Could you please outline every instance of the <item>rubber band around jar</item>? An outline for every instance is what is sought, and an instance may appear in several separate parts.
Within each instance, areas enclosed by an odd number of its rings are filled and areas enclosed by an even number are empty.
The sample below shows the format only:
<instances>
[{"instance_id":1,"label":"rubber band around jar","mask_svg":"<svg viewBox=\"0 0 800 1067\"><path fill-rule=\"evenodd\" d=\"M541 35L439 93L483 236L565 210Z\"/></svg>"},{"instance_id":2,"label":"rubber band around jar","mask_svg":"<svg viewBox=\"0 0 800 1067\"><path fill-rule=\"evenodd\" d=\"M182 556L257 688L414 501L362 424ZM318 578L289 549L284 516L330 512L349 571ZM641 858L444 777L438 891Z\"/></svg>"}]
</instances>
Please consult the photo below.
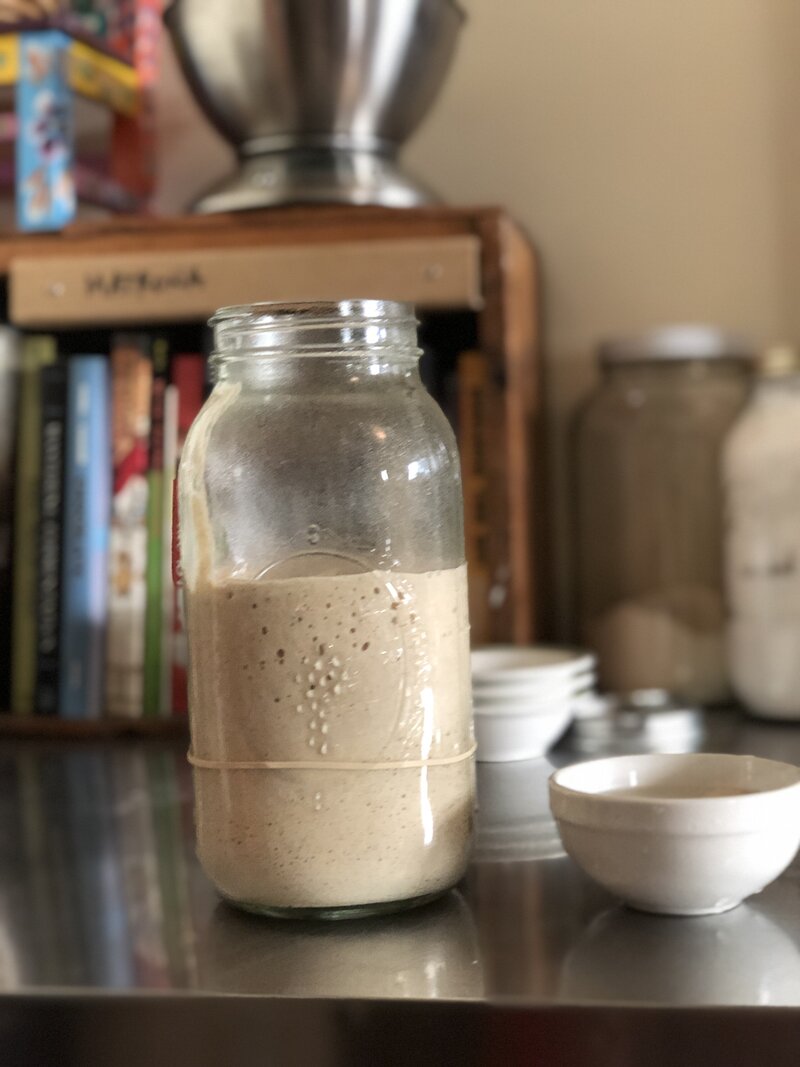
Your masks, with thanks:
<instances>
[{"instance_id":1,"label":"rubber band around jar","mask_svg":"<svg viewBox=\"0 0 800 1067\"><path fill-rule=\"evenodd\" d=\"M199 769L224 770L326 770L355 771L418 769L433 767L454 765L472 758L476 751L477 746L473 744L467 751L453 756L401 761L371 762L303 761L247 761L211 760L197 756L190 750L187 754L188 763Z\"/></svg>"}]
</instances>

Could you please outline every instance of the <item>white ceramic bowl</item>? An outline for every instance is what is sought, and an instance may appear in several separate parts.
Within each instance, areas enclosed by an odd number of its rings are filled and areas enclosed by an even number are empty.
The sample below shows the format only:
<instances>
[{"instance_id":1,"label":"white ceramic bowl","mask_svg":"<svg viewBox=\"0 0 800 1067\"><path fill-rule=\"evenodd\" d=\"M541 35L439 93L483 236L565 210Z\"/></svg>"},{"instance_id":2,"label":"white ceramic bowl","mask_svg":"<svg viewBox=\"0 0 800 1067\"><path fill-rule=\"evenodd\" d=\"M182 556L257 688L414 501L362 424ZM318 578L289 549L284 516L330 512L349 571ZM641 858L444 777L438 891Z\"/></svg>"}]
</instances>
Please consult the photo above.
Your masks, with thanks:
<instances>
[{"instance_id":1,"label":"white ceramic bowl","mask_svg":"<svg viewBox=\"0 0 800 1067\"><path fill-rule=\"evenodd\" d=\"M506 762L530 759L541 756L564 734L572 719L572 708L570 700L563 700L538 710L512 705L505 708L475 708L474 722L477 747L477 761L482 762Z\"/></svg>"},{"instance_id":2,"label":"white ceramic bowl","mask_svg":"<svg viewBox=\"0 0 800 1067\"><path fill-rule=\"evenodd\" d=\"M550 779L550 804L567 853L595 880L637 909L676 915L698 915L725 912L770 883L790 864L800 844L800 767L750 756L684 753L616 757L574 765L558 770Z\"/></svg>"},{"instance_id":3,"label":"white ceramic bowl","mask_svg":"<svg viewBox=\"0 0 800 1067\"><path fill-rule=\"evenodd\" d=\"M488 694L477 689L473 689L473 706L478 707L510 707L508 706L539 708L565 702L577 705L582 698L584 692L575 690L571 685L554 685L542 690L533 689L529 692L523 689L513 689L502 694L494 690Z\"/></svg>"},{"instance_id":4,"label":"white ceramic bowl","mask_svg":"<svg viewBox=\"0 0 800 1067\"><path fill-rule=\"evenodd\" d=\"M504 685L529 685L557 679L567 679L583 672L593 671L596 663L596 657L592 654L569 649L540 646L498 646L474 649L471 656L471 666L474 687Z\"/></svg>"},{"instance_id":5,"label":"white ceramic bowl","mask_svg":"<svg viewBox=\"0 0 800 1067\"><path fill-rule=\"evenodd\" d=\"M488 685L473 683L473 694L475 699L485 702L504 702L510 699L518 702L525 699L546 699L553 696L566 694L577 696L592 690L596 683L596 675L592 672L582 672L569 677L548 678L530 683L522 681L513 682L507 685L494 684Z\"/></svg>"}]
</instances>

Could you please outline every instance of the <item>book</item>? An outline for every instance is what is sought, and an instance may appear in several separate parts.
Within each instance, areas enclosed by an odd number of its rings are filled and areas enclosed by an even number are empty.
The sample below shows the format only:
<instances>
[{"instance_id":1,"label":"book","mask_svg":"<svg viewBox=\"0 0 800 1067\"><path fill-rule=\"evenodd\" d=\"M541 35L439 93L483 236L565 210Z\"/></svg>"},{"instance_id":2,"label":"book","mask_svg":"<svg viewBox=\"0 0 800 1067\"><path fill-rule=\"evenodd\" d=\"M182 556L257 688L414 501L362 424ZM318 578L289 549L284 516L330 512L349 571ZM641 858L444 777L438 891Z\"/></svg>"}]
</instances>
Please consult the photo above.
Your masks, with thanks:
<instances>
[{"instance_id":1,"label":"book","mask_svg":"<svg viewBox=\"0 0 800 1067\"><path fill-rule=\"evenodd\" d=\"M16 438L19 377L20 341L17 331L7 327L0 327L0 604L7 605L12 602L12 548L15 444ZM5 607L0 613L0 713L9 710L11 702L11 613Z\"/></svg>"},{"instance_id":2,"label":"book","mask_svg":"<svg viewBox=\"0 0 800 1067\"><path fill-rule=\"evenodd\" d=\"M138 717L143 714L144 690L148 486L148 460L152 374L149 339L146 335L120 334L112 340L111 367L113 487L109 555L109 582L106 654L105 709L111 716Z\"/></svg>"},{"instance_id":3,"label":"book","mask_svg":"<svg viewBox=\"0 0 800 1067\"><path fill-rule=\"evenodd\" d=\"M105 653L105 630L108 593L108 547L110 520L111 458L108 361L102 355L78 355L69 359L68 372L64 526L59 697L59 713L66 718L96 718L101 715L104 695L103 672Z\"/></svg>"},{"instance_id":4,"label":"book","mask_svg":"<svg viewBox=\"0 0 800 1067\"><path fill-rule=\"evenodd\" d=\"M12 709L16 714L32 714L34 710L36 667L36 619L33 607L36 601L36 577L39 516L39 494L41 463L41 369L56 360L56 340L48 336L30 336L23 343L20 387L15 500L13 570L11 703Z\"/></svg>"},{"instance_id":5,"label":"book","mask_svg":"<svg viewBox=\"0 0 800 1067\"><path fill-rule=\"evenodd\" d=\"M203 405L205 385L206 363L204 356L198 353L179 353L172 358L171 379L178 391L178 442L176 467L190 427ZM171 674L171 706L173 714L186 714L188 709L187 682L188 648L184 622L183 601L182 592L177 583L170 578L170 585L173 601L172 621L173 629ZM173 476L172 496L174 500L174 480L177 474L177 469ZM173 526L177 521L177 511L173 511ZM168 543L173 544L174 533Z\"/></svg>"},{"instance_id":6,"label":"book","mask_svg":"<svg viewBox=\"0 0 800 1067\"><path fill-rule=\"evenodd\" d=\"M74 157L73 118L70 105L72 96L67 75L66 51L69 41L61 31L43 30L19 33L17 78L15 86L14 107L18 122L14 154L16 214L19 229L31 231L60 229L73 218L75 210L75 189L72 169Z\"/></svg>"},{"instance_id":7,"label":"book","mask_svg":"<svg viewBox=\"0 0 800 1067\"><path fill-rule=\"evenodd\" d=\"M172 711L171 700L171 686L174 628L173 614L174 606L171 550L173 515L173 485L176 469L179 426L179 402L177 386L170 384L165 389L164 404L163 503L161 551L161 595L162 599L160 677L160 712L163 717L169 717Z\"/></svg>"},{"instance_id":8,"label":"book","mask_svg":"<svg viewBox=\"0 0 800 1067\"><path fill-rule=\"evenodd\" d=\"M161 675L160 671L162 599L161 593L162 573L164 430L164 399L167 383L168 361L168 344L162 337L153 342L153 375L151 399L150 442L148 461L148 475L147 544L144 685L143 714L148 717L159 716L161 703Z\"/></svg>"},{"instance_id":9,"label":"book","mask_svg":"<svg viewBox=\"0 0 800 1067\"><path fill-rule=\"evenodd\" d=\"M465 554L468 568L470 629L473 643L484 644L491 640L490 589L492 581L488 538L490 526L487 503L488 478L487 459L490 445L488 404L491 385L491 370L488 357L478 351L465 351L459 357L457 367L457 438L461 461L464 508Z\"/></svg>"},{"instance_id":10,"label":"book","mask_svg":"<svg viewBox=\"0 0 800 1067\"><path fill-rule=\"evenodd\" d=\"M110 163L113 175L141 197L147 198L152 194L156 179L157 137L156 110L154 96L159 74L160 45L164 0L125 0L123 7L127 12L120 22L127 32L129 54L136 69L139 92L139 106L134 116L120 116L114 126Z\"/></svg>"},{"instance_id":11,"label":"book","mask_svg":"<svg viewBox=\"0 0 800 1067\"><path fill-rule=\"evenodd\" d=\"M61 361L41 369L41 463L39 505L39 533L36 584L36 656L35 711L40 714L55 715L58 710L59 628L60 622L62 530L65 419L66 415L66 367Z\"/></svg>"}]
</instances>

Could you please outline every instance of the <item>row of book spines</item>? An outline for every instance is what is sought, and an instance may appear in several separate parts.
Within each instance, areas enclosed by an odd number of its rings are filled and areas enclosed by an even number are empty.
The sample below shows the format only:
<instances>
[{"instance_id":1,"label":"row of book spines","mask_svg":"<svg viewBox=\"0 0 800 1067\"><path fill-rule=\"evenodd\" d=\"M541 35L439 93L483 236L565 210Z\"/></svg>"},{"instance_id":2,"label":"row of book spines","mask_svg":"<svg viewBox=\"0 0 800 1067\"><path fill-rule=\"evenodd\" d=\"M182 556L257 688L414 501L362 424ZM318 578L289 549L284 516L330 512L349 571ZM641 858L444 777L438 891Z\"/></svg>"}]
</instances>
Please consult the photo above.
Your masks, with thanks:
<instances>
[{"instance_id":1,"label":"row of book spines","mask_svg":"<svg viewBox=\"0 0 800 1067\"><path fill-rule=\"evenodd\" d=\"M98 656L104 621L106 576L105 571L107 530L103 522L109 499L109 452L107 406L107 360L101 355L75 356L67 367L58 361L54 337L31 337L23 343L14 539L12 649L12 707L19 712L60 713L66 717L82 717L84 706L90 709L100 682Z\"/></svg>"},{"instance_id":2,"label":"row of book spines","mask_svg":"<svg viewBox=\"0 0 800 1067\"><path fill-rule=\"evenodd\" d=\"M111 355L115 499L112 514L106 686L102 705L110 714L128 717L155 716L186 711L185 650L177 596L169 576L172 492L169 479L184 436L203 399L203 357L178 355L170 363L163 341L152 345L147 335L119 335ZM470 567L470 597L474 631L489 634L486 490L487 402L491 378L488 358L480 352L464 352L457 363L457 408L450 414L458 433L464 479L466 549ZM53 568L44 558L45 546L50 542L47 499L58 511L58 500L46 490L53 480L45 471L51 443L64 436L57 428L58 406L44 423L39 449L42 461L41 542L39 615L46 623L40 630L36 695L27 702L17 690L13 704L18 709L54 713L57 706L57 656L53 657L53 612L44 601L53 595ZM63 365L47 366L54 357L52 338L32 339L27 342L43 367L41 401L49 407L49 382L57 390L64 373ZM135 522L124 521L125 505L117 506L117 494L124 501L127 480L138 475L144 486L148 505ZM113 593L118 584L128 588L127 603L117 604ZM31 619L29 612L21 622L15 618L15 631L24 632ZM168 384L167 367L171 369L172 384ZM136 575L138 557L143 574ZM35 448L25 451L30 460Z\"/></svg>"},{"instance_id":3,"label":"row of book spines","mask_svg":"<svg viewBox=\"0 0 800 1067\"><path fill-rule=\"evenodd\" d=\"M110 588L105 708L110 714L127 717L167 715L186 712L185 638L180 621L178 598L171 579L172 482L183 440L203 401L204 361L199 355L178 354L170 361L166 344L161 338L151 344L146 336L122 335L112 355L112 380L114 484L111 525Z\"/></svg>"},{"instance_id":4,"label":"row of book spines","mask_svg":"<svg viewBox=\"0 0 800 1067\"><path fill-rule=\"evenodd\" d=\"M170 543L171 489L178 444L203 400L204 360L198 355L174 356L174 374L184 393L179 403L177 385L165 385L169 362L164 342L153 345L167 410L172 413L158 432L172 441L168 449L151 445L149 427L153 399L151 371L131 383L127 355L133 347L146 371L151 362L149 338L124 335L114 340L110 364L105 356L77 356L58 363L54 337L28 337L23 346L16 494L13 606L12 709L23 714L34 711L79 718L100 716L101 708L115 715L168 714L170 710L186 711L184 656L179 618L173 619L176 598L170 583L165 586L161 542ZM143 563L152 556L149 587L137 590L126 584L133 597L120 604L108 590L121 580L116 565L129 572L137 535L135 524L116 522L120 492L122 514L130 458L141 480L140 505L152 480L146 514L142 508L140 539ZM132 632L134 655L132 670L151 678L147 707L141 693L121 691L114 677L114 644L120 640L120 624ZM132 610L137 596L149 602L155 637L148 642L149 658L143 657L145 616ZM118 551L109 558L109 538L112 431L115 493L110 542ZM138 437L138 453L125 448L131 426ZM161 607L171 608L166 626L161 627ZM109 376L114 428L109 425ZM162 464L154 473L148 469L153 461Z\"/></svg>"},{"instance_id":5,"label":"row of book spines","mask_svg":"<svg viewBox=\"0 0 800 1067\"><path fill-rule=\"evenodd\" d=\"M186 712L185 640L178 612L178 598L171 581L172 483L182 442L203 401L205 362L196 354L176 354L171 360L167 343L162 338L125 334L118 336L111 356L113 425L114 491L111 513L112 550L109 562L109 613L106 650L107 668L104 707L109 714L127 717L155 717ZM138 494L140 506L130 505Z\"/></svg>"}]
</instances>

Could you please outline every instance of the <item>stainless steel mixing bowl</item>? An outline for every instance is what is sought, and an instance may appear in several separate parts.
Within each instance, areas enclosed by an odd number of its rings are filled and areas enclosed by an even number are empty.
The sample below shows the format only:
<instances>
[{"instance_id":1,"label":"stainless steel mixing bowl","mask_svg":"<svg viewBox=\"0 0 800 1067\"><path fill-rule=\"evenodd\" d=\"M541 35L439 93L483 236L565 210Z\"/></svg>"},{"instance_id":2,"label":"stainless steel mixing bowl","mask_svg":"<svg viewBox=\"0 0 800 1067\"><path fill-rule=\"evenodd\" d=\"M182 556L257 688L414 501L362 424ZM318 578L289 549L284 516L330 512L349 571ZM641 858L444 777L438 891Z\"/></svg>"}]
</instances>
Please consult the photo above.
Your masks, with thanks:
<instances>
[{"instance_id":1,"label":"stainless steel mixing bowl","mask_svg":"<svg viewBox=\"0 0 800 1067\"><path fill-rule=\"evenodd\" d=\"M179 59L196 98L211 122L234 145L243 161L240 172L196 206L201 210L225 210L298 200L324 200L401 205L429 201L430 194L400 172L393 160L400 145L416 128L434 101L448 68L465 14L453 0L173 0L164 15Z\"/></svg>"}]
</instances>

